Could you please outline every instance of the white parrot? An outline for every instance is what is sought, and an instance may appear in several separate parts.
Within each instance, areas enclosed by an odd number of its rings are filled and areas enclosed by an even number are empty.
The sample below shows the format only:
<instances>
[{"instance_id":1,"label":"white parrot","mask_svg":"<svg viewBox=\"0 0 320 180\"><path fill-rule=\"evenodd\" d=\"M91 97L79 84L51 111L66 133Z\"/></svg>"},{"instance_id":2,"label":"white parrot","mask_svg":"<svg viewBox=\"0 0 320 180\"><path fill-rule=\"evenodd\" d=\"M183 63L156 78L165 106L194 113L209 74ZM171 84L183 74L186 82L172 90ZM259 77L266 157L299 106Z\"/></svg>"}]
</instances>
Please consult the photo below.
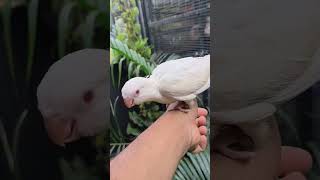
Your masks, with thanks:
<instances>
[{"instance_id":1,"label":"white parrot","mask_svg":"<svg viewBox=\"0 0 320 180\"><path fill-rule=\"evenodd\" d=\"M185 102L189 107L193 106L197 95L208 89L210 85L210 54L203 57L188 57L175 60L167 61L157 66L149 77L136 77L131 79L126 82L122 89L122 96L127 107L130 108L141 103L153 101L167 105L173 103ZM182 112L187 112L189 108L179 108Z\"/></svg>"},{"instance_id":2,"label":"white parrot","mask_svg":"<svg viewBox=\"0 0 320 180\"><path fill-rule=\"evenodd\" d=\"M43 78L37 89L38 108L40 111L44 119L44 123L48 133L49 138L56 144L62 146L66 143L74 141L83 136L92 136L104 130L105 130L107 122L107 92L107 65L109 62L109 52L105 50L95 49L85 49L67 55L60 60L53 64Z\"/></svg>"}]
</instances>

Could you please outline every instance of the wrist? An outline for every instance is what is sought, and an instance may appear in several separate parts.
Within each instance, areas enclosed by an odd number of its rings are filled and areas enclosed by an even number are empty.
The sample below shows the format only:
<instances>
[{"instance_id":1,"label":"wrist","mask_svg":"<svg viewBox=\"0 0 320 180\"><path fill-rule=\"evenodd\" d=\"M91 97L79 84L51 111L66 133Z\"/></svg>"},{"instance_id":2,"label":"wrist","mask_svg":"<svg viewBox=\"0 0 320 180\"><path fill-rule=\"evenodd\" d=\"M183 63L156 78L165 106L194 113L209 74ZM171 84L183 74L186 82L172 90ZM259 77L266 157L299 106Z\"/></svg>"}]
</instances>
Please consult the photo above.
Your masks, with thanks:
<instances>
[{"instance_id":1,"label":"wrist","mask_svg":"<svg viewBox=\"0 0 320 180\"><path fill-rule=\"evenodd\" d=\"M192 128L193 124L191 124L190 120L186 118L184 113L182 112L167 112L158 119L158 123L164 124L164 127L167 127L166 131L167 131L169 136L174 139L170 142L175 142L181 145L181 151L183 155L193 146L192 139Z\"/></svg>"}]
</instances>

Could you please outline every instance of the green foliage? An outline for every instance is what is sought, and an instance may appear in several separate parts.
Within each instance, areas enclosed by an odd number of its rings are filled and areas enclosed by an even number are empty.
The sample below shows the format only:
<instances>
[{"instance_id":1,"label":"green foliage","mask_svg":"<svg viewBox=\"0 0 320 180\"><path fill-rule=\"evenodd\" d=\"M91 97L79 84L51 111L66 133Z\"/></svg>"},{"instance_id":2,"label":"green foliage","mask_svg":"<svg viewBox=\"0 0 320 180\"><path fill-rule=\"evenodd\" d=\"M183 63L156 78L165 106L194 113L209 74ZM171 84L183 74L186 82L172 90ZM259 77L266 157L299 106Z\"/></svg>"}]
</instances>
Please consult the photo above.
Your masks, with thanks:
<instances>
[{"instance_id":1,"label":"green foliage","mask_svg":"<svg viewBox=\"0 0 320 180\"><path fill-rule=\"evenodd\" d=\"M109 2L104 0L80 0L76 1L69 1L62 6L59 12L58 29L58 54L60 58L67 53L69 46L69 51L72 50L71 46L77 46L77 48L93 48L99 45L104 44L105 45L104 37L107 39L109 35L108 33L109 23Z\"/></svg>"},{"instance_id":2,"label":"green foliage","mask_svg":"<svg viewBox=\"0 0 320 180\"><path fill-rule=\"evenodd\" d=\"M66 40L69 35L70 31L70 18L72 11L74 8L76 4L73 2L69 2L61 9L58 22L58 56L62 58L66 51Z\"/></svg>"},{"instance_id":3,"label":"green foliage","mask_svg":"<svg viewBox=\"0 0 320 180\"><path fill-rule=\"evenodd\" d=\"M2 146L0 146L1 147L4 149L2 150L5 154L6 159L7 157L7 162L10 170L13 175L14 171L14 162L13 155L11 150L10 145L8 141L7 134L2 122L4 120L0 119L0 141Z\"/></svg>"},{"instance_id":4,"label":"green foliage","mask_svg":"<svg viewBox=\"0 0 320 180\"><path fill-rule=\"evenodd\" d=\"M2 146L6 156L8 165L12 176L16 179L20 179L20 171L19 162L17 158L18 156L17 152L18 148L21 138L20 134L22 125L26 121L28 113L28 110L24 110L21 114L17 120L17 124L14 130L13 137L13 142L9 144L9 140L5 129L2 122L5 119L0 118L0 141L1 145L0 148Z\"/></svg>"},{"instance_id":5,"label":"green foliage","mask_svg":"<svg viewBox=\"0 0 320 180\"><path fill-rule=\"evenodd\" d=\"M72 162L69 162L63 159L60 159L60 167L63 175L63 179L68 180L99 180L100 178L96 176L92 175L92 171L90 167L89 167L78 157L79 158L75 158Z\"/></svg>"},{"instance_id":6,"label":"green foliage","mask_svg":"<svg viewBox=\"0 0 320 180\"><path fill-rule=\"evenodd\" d=\"M141 34L141 29L140 25L138 21L139 11L136 4L135 0L112 0L111 3L111 8L112 6L111 13L115 16L119 14L119 16L114 18L116 18L116 25L115 29L116 39L123 42L123 43L127 44L128 47L133 50L140 54L141 56L146 58L150 58L151 54L151 49L148 44L147 38L143 38Z\"/></svg>"},{"instance_id":7,"label":"green foliage","mask_svg":"<svg viewBox=\"0 0 320 180\"><path fill-rule=\"evenodd\" d=\"M130 143L111 143L110 146L109 154L111 158L115 156L125 149L129 144Z\"/></svg>"},{"instance_id":8,"label":"green foliage","mask_svg":"<svg viewBox=\"0 0 320 180\"><path fill-rule=\"evenodd\" d=\"M7 59L6 57L9 66L10 72L11 77L14 82L16 78L15 75L15 69L13 59L13 52L11 42L11 0L7 0L3 6L3 7L1 10L1 15L3 23L3 32L4 30L3 37L5 42L5 46L7 53Z\"/></svg>"},{"instance_id":9,"label":"green foliage","mask_svg":"<svg viewBox=\"0 0 320 180\"><path fill-rule=\"evenodd\" d=\"M111 112L113 119L111 120L110 137L111 142L124 142L125 140L125 134L124 136L120 128L119 121L117 114L116 108L117 106L119 97L116 97L116 98L113 103L110 99L110 104Z\"/></svg>"},{"instance_id":10,"label":"green foliage","mask_svg":"<svg viewBox=\"0 0 320 180\"><path fill-rule=\"evenodd\" d=\"M294 101L283 106L279 106L277 111L275 115L278 121L281 137L283 145L286 145L298 147L303 149L307 151L312 154L313 160L313 166L311 170L306 174L308 180L318 180L320 177L320 145L318 141L312 138L308 138L308 140L305 139L305 137L304 133L306 133L303 129L299 129L300 126L301 128L301 123L310 123L310 121L306 121L306 119L300 119L303 117L294 115L293 111L296 111L296 108L292 109L288 108L287 105L291 106Z\"/></svg>"},{"instance_id":11,"label":"green foliage","mask_svg":"<svg viewBox=\"0 0 320 180\"><path fill-rule=\"evenodd\" d=\"M32 68L34 60L35 49L36 45L36 40L37 26L38 12L39 0L33 0L29 3L28 8L28 51L27 63L26 76L26 80L27 86L29 85L31 77L32 72Z\"/></svg>"},{"instance_id":12,"label":"green foliage","mask_svg":"<svg viewBox=\"0 0 320 180\"><path fill-rule=\"evenodd\" d=\"M3 23L3 36L6 53L7 65L8 63L11 79L14 83L13 84L13 90L15 93L15 97L13 98L18 98L18 91L16 83L17 76L16 78L14 59L13 56L12 42L11 37L12 36L11 31L11 4L12 4L11 0L7 0L3 6L1 10L1 15Z\"/></svg>"},{"instance_id":13,"label":"green foliage","mask_svg":"<svg viewBox=\"0 0 320 180\"><path fill-rule=\"evenodd\" d=\"M142 56L137 52L135 50L131 49L124 43L116 39L111 38L110 41L110 45L112 49L113 50L126 59L129 65L128 67L130 67L130 63L134 66L130 68L135 68L139 70L134 71L129 69L130 72L128 74L129 78L135 73L136 76L143 75L150 75L155 66L154 62L149 62ZM115 59L114 61L112 58L112 63L110 64L115 64L120 62L123 59L117 60ZM140 74L140 72L143 72L143 74Z\"/></svg>"},{"instance_id":14,"label":"green foliage","mask_svg":"<svg viewBox=\"0 0 320 180\"><path fill-rule=\"evenodd\" d=\"M160 105L159 105L155 103L145 103L139 106L139 112L134 111L130 111L129 114L130 122L127 127L127 134L135 137L137 136L143 131L151 125L163 112L160 108Z\"/></svg>"},{"instance_id":15,"label":"green foliage","mask_svg":"<svg viewBox=\"0 0 320 180\"><path fill-rule=\"evenodd\" d=\"M211 150L207 149L205 151L198 154L195 154L187 153L184 157L180 162L176 171L174 177L175 180L179 180L183 179L188 180L195 180L193 179L202 180L209 180L210 178L210 151Z\"/></svg>"}]
</instances>

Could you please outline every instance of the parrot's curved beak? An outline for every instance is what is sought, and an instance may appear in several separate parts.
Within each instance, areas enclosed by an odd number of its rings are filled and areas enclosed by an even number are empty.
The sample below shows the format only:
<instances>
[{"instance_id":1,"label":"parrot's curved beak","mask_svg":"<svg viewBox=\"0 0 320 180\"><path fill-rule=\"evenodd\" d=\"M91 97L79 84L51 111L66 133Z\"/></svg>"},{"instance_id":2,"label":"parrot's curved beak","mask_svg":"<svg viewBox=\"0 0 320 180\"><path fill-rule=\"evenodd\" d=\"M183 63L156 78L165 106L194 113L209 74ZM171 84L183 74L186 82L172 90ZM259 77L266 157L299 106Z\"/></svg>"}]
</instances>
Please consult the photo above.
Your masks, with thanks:
<instances>
[{"instance_id":1,"label":"parrot's curved beak","mask_svg":"<svg viewBox=\"0 0 320 180\"><path fill-rule=\"evenodd\" d=\"M76 140L77 138L76 134L77 134L76 122L75 120L55 119L45 119L44 123L49 137L52 141L55 144L60 146L65 147L65 143L67 143Z\"/></svg>"},{"instance_id":2,"label":"parrot's curved beak","mask_svg":"<svg viewBox=\"0 0 320 180\"><path fill-rule=\"evenodd\" d=\"M125 97L124 102L127 108L130 108L134 106L134 99L130 98L126 98Z\"/></svg>"}]
</instances>

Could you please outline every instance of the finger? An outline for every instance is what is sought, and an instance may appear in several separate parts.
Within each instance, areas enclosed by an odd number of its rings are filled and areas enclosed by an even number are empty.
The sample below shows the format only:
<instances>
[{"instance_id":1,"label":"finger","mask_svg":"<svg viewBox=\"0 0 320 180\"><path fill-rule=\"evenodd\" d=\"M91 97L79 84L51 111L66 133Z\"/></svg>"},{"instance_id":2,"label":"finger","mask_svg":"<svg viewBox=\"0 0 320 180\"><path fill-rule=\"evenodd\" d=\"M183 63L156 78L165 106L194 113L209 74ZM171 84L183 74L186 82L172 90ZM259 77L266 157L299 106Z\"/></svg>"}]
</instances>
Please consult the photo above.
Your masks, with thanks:
<instances>
[{"instance_id":1,"label":"finger","mask_svg":"<svg viewBox=\"0 0 320 180\"><path fill-rule=\"evenodd\" d=\"M281 158L280 171L280 175L284 175L288 174L292 172L300 172L305 173L309 171L311 169L312 165L312 158L310 154L306 151L299 148L284 146L282 147Z\"/></svg>"},{"instance_id":2,"label":"finger","mask_svg":"<svg viewBox=\"0 0 320 180\"><path fill-rule=\"evenodd\" d=\"M200 117L196 119L196 123L198 127L203 126L207 125L206 124L206 118L204 116L200 116Z\"/></svg>"},{"instance_id":3,"label":"finger","mask_svg":"<svg viewBox=\"0 0 320 180\"><path fill-rule=\"evenodd\" d=\"M196 149L191 150L191 153L195 154L199 153L203 151L200 146L201 145L198 145L194 148Z\"/></svg>"},{"instance_id":4,"label":"finger","mask_svg":"<svg viewBox=\"0 0 320 180\"><path fill-rule=\"evenodd\" d=\"M198 115L201 116L207 116L208 112L205 108L198 108Z\"/></svg>"},{"instance_id":5,"label":"finger","mask_svg":"<svg viewBox=\"0 0 320 180\"><path fill-rule=\"evenodd\" d=\"M199 131L201 135L207 135L207 127L205 126L201 126L200 128L199 126Z\"/></svg>"},{"instance_id":6,"label":"finger","mask_svg":"<svg viewBox=\"0 0 320 180\"><path fill-rule=\"evenodd\" d=\"M202 150L205 150L207 145L207 136L203 135L201 135L200 140L199 146L200 146Z\"/></svg>"},{"instance_id":7,"label":"finger","mask_svg":"<svg viewBox=\"0 0 320 180\"><path fill-rule=\"evenodd\" d=\"M301 173L297 172L293 172L295 173L292 173L283 178L279 179L282 180L306 180L305 176Z\"/></svg>"},{"instance_id":8,"label":"finger","mask_svg":"<svg viewBox=\"0 0 320 180\"><path fill-rule=\"evenodd\" d=\"M205 150L207 145L207 137L203 135L200 137L200 141L199 145L196 146L194 150L193 149L191 153L195 154L198 153L199 153Z\"/></svg>"}]
</instances>

